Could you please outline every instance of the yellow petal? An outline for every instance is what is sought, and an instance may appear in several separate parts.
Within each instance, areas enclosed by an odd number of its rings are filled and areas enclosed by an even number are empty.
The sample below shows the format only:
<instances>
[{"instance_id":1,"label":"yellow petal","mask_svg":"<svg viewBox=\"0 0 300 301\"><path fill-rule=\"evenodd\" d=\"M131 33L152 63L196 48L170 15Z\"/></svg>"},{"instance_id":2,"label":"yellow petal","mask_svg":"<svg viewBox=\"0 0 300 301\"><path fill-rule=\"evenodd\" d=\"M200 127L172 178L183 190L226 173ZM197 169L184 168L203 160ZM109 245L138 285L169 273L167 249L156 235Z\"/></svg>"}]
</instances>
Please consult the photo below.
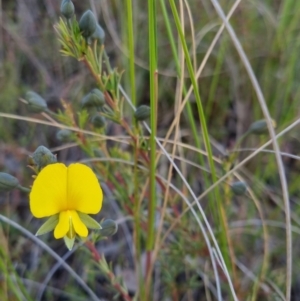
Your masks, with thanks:
<instances>
[{"instance_id":1,"label":"yellow petal","mask_svg":"<svg viewBox=\"0 0 300 301\"><path fill-rule=\"evenodd\" d=\"M95 214L99 212L102 205L103 193L97 178L92 169L85 165L80 163L71 164L68 168L67 194L68 209L78 211L89 214Z\"/></svg>"},{"instance_id":2,"label":"yellow petal","mask_svg":"<svg viewBox=\"0 0 300 301\"><path fill-rule=\"evenodd\" d=\"M50 216L58 213L67 209L67 168L64 164L58 163L54 163L56 164L51 164L42 169L42 170L37 176L33 184L32 189L30 195L30 209L34 217L40 218Z\"/></svg>"},{"instance_id":3,"label":"yellow petal","mask_svg":"<svg viewBox=\"0 0 300 301\"><path fill-rule=\"evenodd\" d=\"M79 217L77 212L72 210L71 212L72 220L73 225L76 233L80 236L83 237L87 237L88 234L88 230L84 223L83 223Z\"/></svg>"},{"instance_id":4,"label":"yellow petal","mask_svg":"<svg viewBox=\"0 0 300 301\"><path fill-rule=\"evenodd\" d=\"M66 235L70 228L71 219L70 218L71 216L69 211L61 211L59 215L59 221L54 231L54 237L57 239L64 237Z\"/></svg>"}]
</instances>

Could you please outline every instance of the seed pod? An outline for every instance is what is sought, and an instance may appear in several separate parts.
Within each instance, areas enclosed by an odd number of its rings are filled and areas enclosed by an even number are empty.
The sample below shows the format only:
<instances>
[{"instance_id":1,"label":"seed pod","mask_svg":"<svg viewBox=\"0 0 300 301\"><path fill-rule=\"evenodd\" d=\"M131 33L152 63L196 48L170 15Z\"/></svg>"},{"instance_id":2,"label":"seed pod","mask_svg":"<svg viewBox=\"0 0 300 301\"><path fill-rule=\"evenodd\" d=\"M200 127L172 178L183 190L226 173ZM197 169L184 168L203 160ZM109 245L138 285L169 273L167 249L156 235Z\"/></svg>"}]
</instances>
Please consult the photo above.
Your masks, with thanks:
<instances>
[{"instance_id":1,"label":"seed pod","mask_svg":"<svg viewBox=\"0 0 300 301\"><path fill-rule=\"evenodd\" d=\"M94 15L91 10L87 10L82 16L79 22L79 27L83 37L88 38L95 32L97 25Z\"/></svg>"},{"instance_id":2,"label":"seed pod","mask_svg":"<svg viewBox=\"0 0 300 301\"><path fill-rule=\"evenodd\" d=\"M245 182L239 181L235 182L231 184L231 189L234 194L240 196L240 195L244 195L245 194L247 190L247 186Z\"/></svg>"},{"instance_id":3,"label":"seed pod","mask_svg":"<svg viewBox=\"0 0 300 301\"><path fill-rule=\"evenodd\" d=\"M50 164L58 162L57 161L56 156L53 154L52 154L50 150L43 146L39 146L35 151L32 156L33 161L34 163L37 167L39 171L46 166Z\"/></svg>"},{"instance_id":4,"label":"seed pod","mask_svg":"<svg viewBox=\"0 0 300 301\"><path fill-rule=\"evenodd\" d=\"M105 119L102 115L98 114L97 114L93 116L91 120L91 122L94 126L96 128L100 128L104 127L106 123Z\"/></svg>"},{"instance_id":5,"label":"seed pod","mask_svg":"<svg viewBox=\"0 0 300 301\"><path fill-rule=\"evenodd\" d=\"M59 130L56 134L56 138L60 141L63 142L67 142L72 141L72 131L71 131L67 129L61 129L63 130Z\"/></svg>"},{"instance_id":6,"label":"seed pod","mask_svg":"<svg viewBox=\"0 0 300 301\"><path fill-rule=\"evenodd\" d=\"M100 45L104 44L105 36L105 32L102 27L101 27L98 23L95 31L92 35L91 38L96 40L98 41Z\"/></svg>"},{"instance_id":7,"label":"seed pod","mask_svg":"<svg viewBox=\"0 0 300 301\"><path fill-rule=\"evenodd\" d=\"M84 97L81 102L81 107L84 108L91 108L96 107L94 108L102 107L105 103L105 98L103 93L98 89L94 89Z\"/></svg>"},{"instance_id":8,"label":"seed pod","mask_svg":"<svg viewBox=\"0 0 300 301\"><path fill-rule=\"evenodd\" d=\"M117 232L118 228L118 226L116 222L110 219L108 219L101 223L101 225L100 234L105 237L111 236L115 234Z\"/></svg>"},{"instance_id":9,"label":"seed pod","mask_svg":"<svg viewBox=\"0 0 300 301\"><path fill-rule=\"evenodd\" d=\"M70 19L74 15L75 11L74 5L72 1L70 0L63 0L60 7L60 11L61 13L66 19Z\"/></svg>"},{"instance_id":10,"label":"seed pod","mask_svg":"<svg viewBox=\"0 0 300 301\"><path fill-rule=\"evenodd\" d=\"M255 135L260 135L267 134L268 132L268 127L267 122L264 118L263 120L260 120L256 121L249 126L248 132ZM276 123L273 119L271 120L273 128L277 127L276 126Z\"/></svg>"},{"instance_id":11,"label":"seed pod","mask_svg":"<svg viewBox=\"0 0 300 301\"><path fill-rule=\"evenodd\" d=\"M6 173L0 172L0 192L7 192L14 189L15 188L19 185L19 183L18 179L11 175Z\"/></svg>"},{"instance_id":12,"label":"seed pod","mask_svg":"<svg viewBox=\"0 0 300 301\"><path fill-rule=\"evenodd\" d=\"M39 113L43 112L47 110L47 104L45 100L38 94L37 93L32 91L28 91L26 94L26 99L28 102L28 106L32 112Z\"/></svg>"},{"instance_id":13,"label":"seed pod","mask_svg":"<svg viewBox=\"0 0 300 301\"><path fill-rule=\"evenodd\" d=\"M150 107L146 105L142 105L138 107L135 112L134 115L136 119L136 120L141 121L143 121L147 119L148 117L149 119L150 113Z\"/></svg>"}]
</instances>

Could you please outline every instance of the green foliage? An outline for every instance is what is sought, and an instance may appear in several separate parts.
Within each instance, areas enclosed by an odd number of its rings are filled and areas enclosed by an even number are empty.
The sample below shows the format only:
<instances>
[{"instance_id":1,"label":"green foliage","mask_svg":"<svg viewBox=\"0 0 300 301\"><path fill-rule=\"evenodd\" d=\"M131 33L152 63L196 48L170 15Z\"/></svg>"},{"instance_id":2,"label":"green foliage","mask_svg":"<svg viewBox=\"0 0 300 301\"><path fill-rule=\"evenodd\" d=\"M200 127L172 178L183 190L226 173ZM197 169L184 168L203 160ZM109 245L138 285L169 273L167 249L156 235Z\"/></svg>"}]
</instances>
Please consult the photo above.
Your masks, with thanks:
<instances>
[{"instance_id":1,"label":"green foliage","mask_svg":"<svg viewBox=\"0 0 300 301\"><path fill-rule=\"evenodd\" d=\"M62 46L61 53L66 56L71 56L77 59L81 58L84 52L86 45L85 39L83 37L80 32L79 25L76 19L71 20L71 23L69 27L67 22L66 22L61 18L60 17L59 23L56 24L55 28L58 33L59 37L59 42L60 42Z\"/></svg>"},{"instance_id":2,"label":"green foliage","mask_svg":"<svg viewBox=\"0 0 300 301\"><path fill-rule=\"evenodd\" d=\"M29 301L34 300L31 297L22 281L21 277L17 273L10 256L7 243L8 243L5 237L2 227L0 229L1 244L0 253L0 270L2 277L0 289L1 300L5 301L9 301L13 300L20 301L25 299Z\"/></svg>"},{"instance_id":3,"label":"green foliage","mask_svg":"<svg viewBox=\"0 0 300 301\"><path fill-rule=\"evenodd\" d=\"M27 193L33 181L26 167L24 152L32 154L37 145L47 145L51 154L57 152L59 160L70 162L82 159L92 166L106 189L103 212L97 218L105 230L95 230L87 240L66 240L67 247L79 247L72 259L73 268L81 271L81 277L97 295L120 300L183 300L216 300L219 280L223 300L234 300L235 293L240 300L273 300L289 291L286 270L285 228L291 224L294 232L299 233L299 205L298 165L299 133L295 130L284 134L279 141L282 149L291 198L292 220L286 222L276 162L271 148L261 152L246 165L235 168L240 162L269 139L267 123L244 67L226 30L214 43L215 33L223 27L219 17L207 1L186 1L182 7L180 1L148 1L148 6L132 1L95 2L95 12L84 12L88 3L76 3L76 16L73 12L71 1L63 0L61 9L64 16L54 25L56 37L52 29L53 21L45 8L37 7L31 12L38 31L23 40L25 26L18 25L23 15L13 16L13 9L5 6L5 64L1 66L3 75L0 82L0 139L19 150L13 157L21 157L24 169L11 163L11 154L4 152L2 166L18 171L16 178L23 184L22 201L11 191L12 201L8 206L11 218L32 229L27 207ZM298 116L300 88L299 81L299 30L300 4L296 1L267 1L240 2L230 20L257 77L278 133L286 129ZM24 252L18 232L14 231L5 237L15 249L13 255L6 251L1 258L0 268L7 281L6 289L19 300L23 299L10 280L12 257L17 263ZM50 289L58 285L76 299L86 295L75 286L68 273L60 271L65 283L59 283L59 276L53 277L45 295L50 300L55 299L55 292ZM27 271L23 276L40 282L55 264L45 252L38 255L40 268ZM43 103L41 109L30 114L17 99L29 90L39 91L38 103ZM107 237L116 230L116 223L109 216L120 216L119 230L113 237ZM59 247L50 235L43 239L60 253ZM230 11L232 2L219 1L225 13ZM34 161L36 170L44 165L44 155ZM41 227L38 234L47 232L53 225L52 221ZM151 134L137 120L149 121ZM22 287L34 299L37 294L26 285ZM99 228L99 224L86 218L91 228ZM298 249L298 240L294 234L294 249ZM129 283L127 274L133 274L134 281ZM38 9L44 18L34 18ZM10 43L10 38L14 39L20 50ZM126 286L130 286L135 297L131 297ZM94 17L100 17L101 28ZM299 256L293 251L295 263ZM292 281L297 282L295 270ZM100 275L106 280L98 282ZM45 123L37 127L33 123ZM113 250L102 254L106 249Z\"/></svg>"}]
</instances>

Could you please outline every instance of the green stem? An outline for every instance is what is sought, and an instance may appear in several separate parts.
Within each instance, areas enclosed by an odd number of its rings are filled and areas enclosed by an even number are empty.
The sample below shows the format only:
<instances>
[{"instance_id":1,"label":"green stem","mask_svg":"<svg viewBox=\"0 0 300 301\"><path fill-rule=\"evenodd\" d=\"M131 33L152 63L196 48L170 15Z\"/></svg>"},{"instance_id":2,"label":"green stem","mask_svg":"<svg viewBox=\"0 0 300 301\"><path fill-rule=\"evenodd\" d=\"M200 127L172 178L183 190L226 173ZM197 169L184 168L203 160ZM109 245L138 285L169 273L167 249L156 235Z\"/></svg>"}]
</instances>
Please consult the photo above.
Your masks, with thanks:
<instances>
[{"instance_id":1,"label":"green stem","mask_svg":"<svg viewBox=\"0 0 300 301\"><path fill-rule=\"evenodd\" d=\"M212 180L213 183L217 181L216 169L214 164L212 151L204 113L200 96L198 87L189 53L181 25L176 6L174 0L169 0L169 1L174 18L177 29L183 49L187 66L187 67L192 84L196 101L197 107L202 129L202 133L206 149L208 156L209 165L211 170ZM218 211L216 214L214 203L210 206L213 210L215 221L221 220L220 231L220 236L221 249L224 255L224 259L227 266L229 267L229 260L227 244L227 240L226 229L227 229L226 220L224 220L223 208L222 208L220 192L217 186L215 190L215 195Z\"/></svg>"},{"instance_id":2,"label":"green stem","mask_svg":"<svg viewBox=\"0 0 300 301\"><path fill-rule=\"evenodd\" d=\"M150 123L151 131L149 144L150 146L150 172L149 176L150 186L150 196L148 210L148 220L147 239L146 244L147 256L146 271L147 275L146 286L146 293L145 297L149 299L149 292L151 284L151 277L150 273L152 264L151 255L154 245L154 238L155 234L154 227L155 218L156 200L156 179L155 175L156 169L156 144L155 140L156 134L156 109L157 93L156 70L157 66L156 51L156 26L155 17L156 9L155 0L148 0L148 20L149 42L149 67L150 75L149 73L150 81L150 106L151 110Z\"/></svg>"},{"instance_id":3,"label":"green stem","mask_svg":"<svg viewBox=\"0 0 300 301\"><path fill-rule=\"evenodd\" d=\"M206 109L206 114L208 117L210 119L214 102L216 98L216 90L219 83L221 69L223 65L225 57L225 52L227 45L227 40L225 39L223 43L221 43L219 51L217 58L215 67L214 71L214 75L210 86L208 99Z\"/></svg>"},{"instance_id":4,"label":"green stem","mask_svg":"<svg viewBox=\"0 0 300 301\"><path fill-rule=\"evenodd\" d=\"M149 36L149 62L150 78L150 106L151 110L150 123L151 128L150 141L150 193L148 225L147 250L150 251L153 249L154 237L154 219L156 204L155 173L156 145L155 141L156 131L156 88L155 83L156 61L156 42L155 31L154 14L155 0L148 0Z\"/></svg>"},{"instance_id":5,"label":"green stem","mask_svg":"<svg viewBox=\"0 0 300 301\"><path fill-rule=\"evenodd\" d=\"M32 192L31 191L31 189L24 187L20 185L17 186L17 187L20 191L28 193Z\"/></svg>"},{"instance_id":6,"label":"green stem","mask_svg":"<svg viewBox=\"0 0 300 301\"><path fill-rule=\"evenodd\" d=\"M133 21L132 4L132 0L126 0L127 7L127 11L128 37L129 60L129 64L130 70L129 68L130 76L131 96L131 100L133 105L136 106L136 97L135 76L135 67L134 63L135 59L134 47L133 26Z\"/></svg>"},{"instance_id":7,"label":"green stem","mask_svg":"<svg viewBox=\"0 0 300 301\"><path fill-rule=\"evenodd\" d=\"M103 50L105 51L103 51L105 63L108 70L109 74L112 74L113 71L111 67L109 58L105 49Z\"/></svg>"},{"instance_id":8,"label":"green stem","mask_svg":"<svg viewBox=\"0 0 300 301\"><path fill-rule=\"evenodd\" d=\"M163 15L167 30L167 32L171 46L172 52L174 59L178 78L181 78L181 70L179 61L177 53L177 49L175 43L168 14L165 3L165 0L160 0L161 7L162 9ZM193 110L192 110L190 102L188 101L185 106L185 110L187 115L187 119L190 124L191 129L192 133L193 139L197 148L201 150L201 142L200 142L198 130L196 126L195 119L193 115ZM205 187L209 187L210 183L207 173L204 173L203 176ZM204 156L200 151L199 154L199 162L201 166L205 166L205 161ZM187 94L187 90L185 84L183 86L183 95L186 96ZM210 203L213 203L213 199L210 193L208 197L210 199Z\"/></svg>"},{"instance_id":9,"label":"green stem","mask_svg":"<svg viewBox=\"0 0 300 301\"><path fill-rule=\"evenodd\" d=\"M141 242L140 219L140 213L139 190L138 165L138 140L134 140L134 179L134 224L135 222L134 231L134 238L136 254L135 255L135 262L137 273L137 278L139 285L139 291L142 296L144 292L144 283L142 275L142 270L140 262L141 254ZM135 75L135 66L134 62L135 60L133 28L133 19L132 4L132 0L126 0L127 12L127 25L129 58L130 88L131 86L131 98L132 104L136 107L136 98ZM133 115L134 133L137 137L139 136L138 129L138 125Z\"/></svg>"}]
</instances>

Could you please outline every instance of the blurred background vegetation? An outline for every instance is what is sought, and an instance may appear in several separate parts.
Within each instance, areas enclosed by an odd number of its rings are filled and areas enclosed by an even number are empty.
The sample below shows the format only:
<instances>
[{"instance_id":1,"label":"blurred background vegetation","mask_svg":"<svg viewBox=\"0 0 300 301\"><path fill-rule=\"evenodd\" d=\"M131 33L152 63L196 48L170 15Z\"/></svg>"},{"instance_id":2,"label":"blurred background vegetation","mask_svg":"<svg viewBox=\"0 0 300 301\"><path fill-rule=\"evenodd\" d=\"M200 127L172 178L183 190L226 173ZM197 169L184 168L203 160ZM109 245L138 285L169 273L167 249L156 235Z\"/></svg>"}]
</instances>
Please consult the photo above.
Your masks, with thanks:
<instances>
[{"instance_id":1,"label":"blurred background vegetation","mask_svg":"<svg viewBox=\"0 0 300 301\"><path fill-rule=\"evenodd\" d=\"M81 98L95 86L95 80L84 65L72 58L61 56L60 47L53 25L59 21L60 0L0 0L0 170L13 175L27 188L32 184L32 172L27 166L27 158L40 145L44 145L57 155L58 161L68 163L102 156L95 151L92 155L81 146L62 142L57 137L57 128L20 118L29 117L46 120L44 115L30 113L20 98L24 98L27 91L32 90L43 96L52 112L79 112ZM286 300L286 220L278 168L272 147L262 151L231 176L219 185L229 234L231 238L230 275L239 300ZM271 116L277 124L276 133L281 132L299 118L300 74L300 0L245 0L240 3L229 20L250 62L261 88ZM265 118L243 63L239 57L230 37L225 29L213 49L197 82L215 158L218 178L223 176L234 166L269 139L269 135L248 135L240 143L236 144L253 122ZM68 253L62 242L53 240L52 233L42 239L61 256L69 256L65 259L101 300L132 300L140 284L136 277L136 262L134 241L132 168L109 160L102 166L109 175L99 176L105 188L106 200L98 218L110 217L118 221L120 228L116 236L96 244L100 254L104 254L118 280L128 288L127 299L115 289L110 280L95 264L84 247L73 253ZM171 233L161 245L153 274L153 292L149 300L218 300L216 289L217 284L210 261L207 246L194 216L189 212L174 223L186 207L180 194L173 190L168 194L168 202L162 235L173 225ZM70 275L46 252L20 232L6 224L1 222L0 235L0 300L88 300L84 292ZM179 99L183 98L191 82L186 67L182 80L178 72L181 51L175 21L168 1L160 0L156 4L158 87L157 136L164 139L174 118L178 115ZM128 25L126 0L74 1L77 19L88 9L92 9L106 33L105 46L112 67L123 73L121 86L131 96L130 67L128 44ZM179 135L172 134L166 150L172 154L172 141L179 143L174 160L197 196L206 191L213 183L206 175L209 168L207 160L201 161L198 150L205 150L195 96L189 96L190 112L187 108L180 114ZM194 69L198 69L222 23L210 0L177 0L176 4L182 11L184 34ZM300 300L299 255L300 212L299 199L299 166L300 134L297 126L278 138L288 184L293 240L293 264L291 300ZM150 103L148 23L147 1L133 0L133 28L135 44L135 92L138 105ZM0 213L34 233L40 221L33 220L28 207L28 194L16 190L0 194ZM157 174L176 187L184 196L189 197L187 189L175 170L168 179L169 162L162 156L157 166ZM107 140L110 157L133 161L132 148ZM141 205L141 252L138 266L144 267L147 211L147 196ZM209 202L215 195L209 194L200 201L217 236L218 227ZM109 137L122 136L126 140L124 128L108 121L104 134ZM225 274L219 265L218 271L224 300L232 300ZM250 190L241 196L230 188L235 181L245 182ZM162 209L164 196L158 184L157 220ZM236 1L219 0L226 15ZM131 123L132 109L125 101L123 117ZM139 192L147 180L147 174L141 171ZM183 93L177 91L179 82L184 84ZM198 135L193 134L193 122Z\"/></svg>"}]
</instances>

